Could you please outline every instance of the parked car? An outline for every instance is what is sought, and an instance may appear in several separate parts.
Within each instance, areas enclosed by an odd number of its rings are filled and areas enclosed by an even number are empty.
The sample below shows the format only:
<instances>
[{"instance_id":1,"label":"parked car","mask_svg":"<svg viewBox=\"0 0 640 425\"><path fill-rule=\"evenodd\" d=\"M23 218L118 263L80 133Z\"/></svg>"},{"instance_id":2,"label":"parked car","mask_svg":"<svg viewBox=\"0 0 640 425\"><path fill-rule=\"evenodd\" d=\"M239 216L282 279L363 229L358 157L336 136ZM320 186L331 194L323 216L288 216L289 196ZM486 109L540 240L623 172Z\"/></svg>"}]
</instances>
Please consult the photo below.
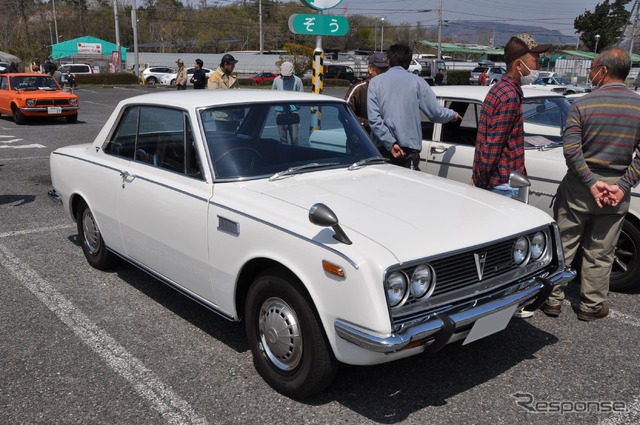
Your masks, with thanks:
<instances>
[{"instance_id":1,"label":"parked car","mask_svg":"<svg viewBox=\"0 0 640 425\"><path fill-rule=\"evenodd\" d=\"M6 73L0 75L0 114L11 115L16 124L21 125L27 123L28 118L52 118L63 117L70 123L75 123L78 117L79 101L76 95L63 91L53 77L45 74L21 73Z\"/></svg>"},{"instance_id":2,"label":"parked car","mask_svg":"<svg viewBox=\"0 0 640 425\"><path fill-rule=\"evenodd\" d=\"M164 75L159 82L163 85L174 85L177 77L177 72L173 73ZM195 71L195 67L187 68L187 86L192 86L193 85L190 80L193 75ZM205 72L208 79L213 71L213 70L204 67L202 68Z\"/></svg>"},{"instance_id":3,"label":"parked car","mask_svg":"<svg viewBox=\"0 0 640 425\"><path fill-rule=\"evenodd\" d=\"M142 72L142 80L145 84L154 85L159 83L162 78L166 75L171 74L176 74L177 71L169 67L147 67Z\"/></svg>"},{"instance_id":4,"label":"parked car","mask_svg":"<svg viewBox=\"0 0 640 425\"><path fill-rule=\"evenodd\" d=\"M259 85L262 84L266 82L273 82L274 79L280 75L279 73L265 72L261 72L249 78L255 82Z\"/></svg>"},{"instance_id":5,"label":"parked car","mask_svg":"<svg viewBox=\"0 0 640 425\"><path fill-rule=\"evenodd\" d=\"M561 135L565 125L569 104L564 96L548 91L528 88L524 86L523 111L526 149L525 160L528 177L531 182L530 204L552 214L551 206L559 183L567 171L561 143ZM483 101L490 87L447 86L432 88L441 104L454 109L463 116L463 120L457 123L437 124L424 123L422 158L424 164L420 167L428 173L466 183L470 182L472 168L478 119ZM620 290L640 287L640 190L636 187L632 192L631 203L616 250L616 256L610 282L611 289Z\"/></svg>"},{"instance_id":6,"label":"parked car","mask_svg":"<svg viewBox=\"0 0 640 425\"><path fill-rule=\"evenodd\" d=\"M411 72L416 75L420 75L420 74L422 70L422 66L417 60L413 59L412 59L408 69L409 72Z\"/></svg>"},{"instance_id":7,"label":"parked car","mask_svg":"<svg viewBox=\"0 0 640 425\"><path fill-rule=\"evenodd\" d=\"M586 93L591 92L591 87L573 84L567 79L561 76L552 76L548 77L543 77L537 78L531 85L525 85L526 87L550 90L551 91L567 95L581 93Z\"/></svg>"},{"instance_id":8,"label":"parked car","mask_svg":"<svg viewBox=\"0 0 640 425\"><path fill-rule=\"evenodd\" d=\"M270 386L289 397L302 398L322 390L334 379L339 363L374 365L437 349L457 340L469 343L505 328L516 310L526 304L540 305L554 285L568 281L576 274L564 265L557 226L547 214L525 204L483 190L386 163L344 100L319 94L265 90L237 90L216 92L190 91L181 96L163 92L121 100L93 143L56 149L50 156L53 195L62 201L64 210L77 222L78 239L89 265L104 270L121 257L229 320L243 321L256 369ZM279 129L298 125L298 144L280 143Z\"/></svg>"},{"instance_id":9,"label":"parked car","mask_svg":"<svg viewBox=\"0 0 640 425\"><path fill-rule=\"evenodd\" d=\"M355 74L353 70L350 66L342 65L326 65L323 78L326 79L343 79L348 80L352 83L355 79Z\"/></svg>"},{"instance_id":10,"label":"parked car","mask_svg":"<svg viewBox=\"0 0 640 425\"><path fill-rule=\"evenodd\" d=\"M492 85L501 79L504 74L506 74L506 69L498 66L478 66L471 71L469 78L469 85L479 85L479 78L480 74L484 72L488 69L489 70L488 79L487 78L488 85Z\"/></svg>"},{"instance_id":11,"label":"parked car","mask_svg":"<svg viewBox=\"0 0 640 425\"><path fill-rule=\"evenodd\" d=\"M74 63L66 63L61 65L58 69L62 74L61 80L61 84L64 86L67 82L66 72L69 71L74 77L78 74L94 74L93 69L90 64Z\"/></svg>"}]
</instances>

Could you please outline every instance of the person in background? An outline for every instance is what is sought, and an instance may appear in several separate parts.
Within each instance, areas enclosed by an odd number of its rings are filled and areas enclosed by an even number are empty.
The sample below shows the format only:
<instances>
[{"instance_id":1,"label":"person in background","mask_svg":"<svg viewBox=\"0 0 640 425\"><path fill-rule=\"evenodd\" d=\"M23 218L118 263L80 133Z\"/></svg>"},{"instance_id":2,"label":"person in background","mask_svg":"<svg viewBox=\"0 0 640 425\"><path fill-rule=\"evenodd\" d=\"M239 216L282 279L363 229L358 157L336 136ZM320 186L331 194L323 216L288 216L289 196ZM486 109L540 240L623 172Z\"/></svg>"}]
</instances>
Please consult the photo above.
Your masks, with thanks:
<instances>
[{"instance_id":1,"label":"person in background","mask_svg":"<svg viewBox=\"0 0 640 425\"><path fill-rule=\"evenodd\" d=\"M488 76L489 70L489 68L487 68L479 75L478 80L478 82L480 86L487 86L488 84L489 74Z\"/></svg>"},{"instance_id":2,"label":"person in background","mask_svg":"<svg viewBox=\"0 0 640 425\"><path fill-rule=\"evenodd\" d=\"M284 111L282 107L276 107L278 115L277 121L285 119L281 116L288 116L287 124L278 124L279 136L280 143L287 143L287 137L289 136L291 140L291 144L298 145L298 131L299 123L294 121L299 121L297 114L298 107L295 105L289 105L289 111ZM281 75L275 78L272 85L272 90L281 90L303 92L303 85L302 81L298 76L294 75L294 65L290 62L286 61L281 64L280 70Z\"/></svg>"},{"instance_id":3,"label":"person in background","mask_svg":"<svg viewBox=\"0 0 640 425\"><path fill-rule=\"evenodd\" d=\"M420 154L422 147L421 111L433 122L442 123L459 120L461 116L456 112L441 106L431 88L423 78L408 71L412 58L412 49L405 45L393 44L387 51L389 69L370 81L367 93L368 99L368 115L372 139L383 156L390 159L390 163L404 167L419 170Z\"/></svg>"},{"instance_id":4,"label":"person in background","mask_svg":"<svg viewBox=\"0 0 640 425\"><path fill-rule=\"evenodd\" d=\"M208 89L212 90L219 89L225 89L238 88L239 84L237 79L237 75L233 73L235 65L238 61L230 54L225 54L222 58L220 64L217 70L213 72L209 78Z\"/></svg>"},{"instance_id":5,"label":"person in background","mask_svg":"<svg viewBox=\"0 0 640 425\"><path fill-rule=\"evenodd\" d=\"M184 65L184 62L180 59L179 59L175 62L178 66L178 70L176 78L176 84L177 90L186 90L187 82L187 71Z\"/></svg>"},{"instance_id":6,"label":"person in background","mask_svg":"<svg viewBox=\"0 0 640 425\"><path fill-rule=\"evenodd\" d=\"M608 297L610 276L616 246L630 202L631 190L640 180L640 97L626 87L625 80L631 68L631 61L627 52L618 48L608 48L594 59L589 75L595 90L575 101L569 111L563 137L563 147L568 171L558 187L554 207L554 218L558 223L566 264L571 264L580 248L582 248L582 261L580 273L580 302L577 318L583 321L592 321L606 317L609 313ZM550 296L541 309L547 316L556 317L560 315L567 284L554 287Z\"/></svg>"},{"instance_id":7,"label":"person in background","mask_svg":"<svg viewBox=\"0 0 640 425\"><path fill-rule=\"evenodd\" d=\"M388 68L388 61L385 53L381 52L376 52L368 57L368 70L369 76L365 81L357 82L351 86L346 95L345 99L367 132L371 131L368 118L367 103L367 94L370 81L378 75L385 72Z\"/></svg>"},{"instance_id":8,"label":"person in background","mask_svg":"<svg viewBox=\"0 0 640 425\"><path fill-rule=\"evenodd\" d=\"M637 91L638 87L640 87L640 73L639 71L634 81L634 91Z\"/></svg>"},{"instance_id":9,"label":"person in background","mask_svg":"<svg viewBox=\"0 0 640 425\"><path fill-rule=\"evenodd\" d=\"M190 80L194 87L194 89L205 89L207 86L207 81L206 72L202 69L203 65L203 61L200 59L196 59L194 65L195 71Z\"/></svg>"},{"instance_id":10,"label":"person in background","mask_svg":"<svg viewBox=\"0 0 640 425\"><path fill-rule=\"evenodd\" d=\"M443 85L444 75L441 69L438 69L438 70L434 79L435 83L436 86L440 86Z\"/></svg>"}]
</instances>

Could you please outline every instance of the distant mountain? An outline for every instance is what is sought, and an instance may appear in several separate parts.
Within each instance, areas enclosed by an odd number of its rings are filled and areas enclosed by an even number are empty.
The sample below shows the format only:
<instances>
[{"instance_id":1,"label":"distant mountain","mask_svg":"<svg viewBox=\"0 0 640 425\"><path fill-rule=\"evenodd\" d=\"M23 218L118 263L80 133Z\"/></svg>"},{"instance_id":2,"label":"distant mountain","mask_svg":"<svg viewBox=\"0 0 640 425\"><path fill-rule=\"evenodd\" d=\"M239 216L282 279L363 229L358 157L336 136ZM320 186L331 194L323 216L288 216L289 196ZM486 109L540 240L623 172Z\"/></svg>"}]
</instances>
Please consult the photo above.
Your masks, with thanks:
<instances>
[{"instance_id":1,"label":"distant mountain","mask_svg":"<svg viewBox=\"0 0 640 425\"><path fill-rule=\"evenodd\" d=\"M577 40L576 36L568 36L556 30L550 30L540 26L507 24L502 22L474 21L451 21L443 24L442 32L443 40L462 43L475 43L485 45L492 45L491 40L493 36L493 45L497 47L504 46L510 37L523 33L530 33L538 43L558 45L575 45Z\"/></svg>"}]
</instances>

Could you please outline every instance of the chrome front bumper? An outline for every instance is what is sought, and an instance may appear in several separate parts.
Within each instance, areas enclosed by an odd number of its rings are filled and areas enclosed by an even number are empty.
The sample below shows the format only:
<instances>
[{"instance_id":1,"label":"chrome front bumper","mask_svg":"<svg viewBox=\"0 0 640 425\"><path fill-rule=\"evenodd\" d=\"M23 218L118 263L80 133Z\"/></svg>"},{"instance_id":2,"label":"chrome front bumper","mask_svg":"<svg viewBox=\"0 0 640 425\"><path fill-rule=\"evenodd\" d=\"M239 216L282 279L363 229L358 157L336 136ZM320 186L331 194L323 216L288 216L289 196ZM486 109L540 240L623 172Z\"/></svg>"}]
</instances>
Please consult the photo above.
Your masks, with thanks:
<instances>
[{"instance_id":1,"label":"chrome front bumper","mask_svg":"<svg viewBox=\"0 0 640 425\"><path fill-rule=\"evenodd\" d=\"M25 108L21 108L20 107L21 111L28 112L48 112L48 107L23 107ZM60 107L62 112L70 111L74 111L79 109L79 106L62 106ZM53 107L57 107L55 106L50 106Z\"/></svg>"},{"instance_id":2,"label":"chrome front bumper","mask_svg":"<svg viewBox=\"0 0 640 425\"><path fill-rule=\"evenodd\" d=\"M366 333L338 320L334 324L337 335L345 340L370 351L387 354L399 351L411 344L411 347L429 344L428 349L432 351L437 351L449 342L454 334L458 331L466 329L481 318L516 305L520 306L527 305L527 310L537 309L546 300L554 286L570 282L577 274L570 267L549 276L543 277L536 276L525 282L517 285L519 289L514 291L512 286L479 298L475 298L461 304L454 305L419 319L403 324L401 329L387 337L380 337Z\"/></svg>"}]
</instances>

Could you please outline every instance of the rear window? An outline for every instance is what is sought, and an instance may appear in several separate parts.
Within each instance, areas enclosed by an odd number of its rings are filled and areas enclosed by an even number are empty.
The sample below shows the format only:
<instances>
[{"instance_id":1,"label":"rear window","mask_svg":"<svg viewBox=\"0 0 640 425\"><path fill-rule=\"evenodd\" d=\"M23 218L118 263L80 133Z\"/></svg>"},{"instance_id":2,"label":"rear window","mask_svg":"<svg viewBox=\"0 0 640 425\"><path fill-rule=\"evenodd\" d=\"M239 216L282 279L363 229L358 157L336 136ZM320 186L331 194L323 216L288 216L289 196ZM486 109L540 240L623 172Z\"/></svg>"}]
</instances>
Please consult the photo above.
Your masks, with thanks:
<instances>
[{"instance_id":1,"label":"rear window","mask_svg":"<svg viewBox=\"0 0 640 425\"><path fill-rule=\"evenodd\" d=\"M488 68L481 67L478 67L474 68L472 72L483 72Z\"/></svg>"}]
</instances>

